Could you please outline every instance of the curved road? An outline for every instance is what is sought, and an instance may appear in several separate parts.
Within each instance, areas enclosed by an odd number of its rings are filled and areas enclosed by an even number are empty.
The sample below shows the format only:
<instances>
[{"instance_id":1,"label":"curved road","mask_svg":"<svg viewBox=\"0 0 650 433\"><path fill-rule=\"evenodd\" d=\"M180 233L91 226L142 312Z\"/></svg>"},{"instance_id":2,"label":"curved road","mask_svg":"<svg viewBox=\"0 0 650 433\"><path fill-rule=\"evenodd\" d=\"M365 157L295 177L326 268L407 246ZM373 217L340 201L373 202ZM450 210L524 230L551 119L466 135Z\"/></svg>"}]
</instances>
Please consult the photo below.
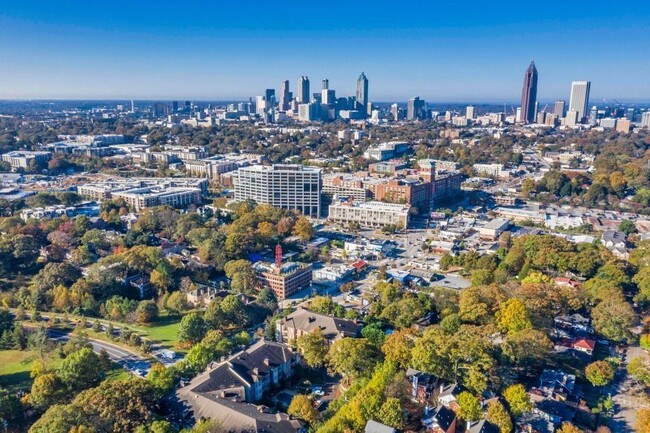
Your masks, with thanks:
<instances>
[{"instance_id":1,"label":"curved road","mask_svg":"<svg viewBox=\"0 0 650 433\"><path fill-rule=\"evenodd\" d=\"M138 354L121 347L102 341L89 338L91 344L95 352L98 353L105 349L111 360L117 363L122 364L129 362L146 361L145 358ZM72 335L63 331L51 329L47 329L48 337L53 340L65 343L71 339Z\"/></svg>"}]
</instances>

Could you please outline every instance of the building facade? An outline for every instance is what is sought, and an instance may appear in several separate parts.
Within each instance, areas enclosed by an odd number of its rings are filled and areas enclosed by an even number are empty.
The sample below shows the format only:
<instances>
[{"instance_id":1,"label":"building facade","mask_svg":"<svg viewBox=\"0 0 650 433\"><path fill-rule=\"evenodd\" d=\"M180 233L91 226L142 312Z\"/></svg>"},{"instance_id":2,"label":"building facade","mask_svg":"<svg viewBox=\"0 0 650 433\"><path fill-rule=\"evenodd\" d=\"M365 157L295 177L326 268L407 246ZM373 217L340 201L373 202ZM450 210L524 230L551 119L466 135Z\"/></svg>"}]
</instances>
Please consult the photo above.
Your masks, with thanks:
<instances>
[{"instance_id":1,"label":"building facade","mask_svg":"<svg viewBox=\"0 0 650 433\"><path fill-rule=\"evenodd\" d=\"M312 268L311 264L307 264L294 262L284 263L280 265L258 262L255 267L260 285L272 290L278 300L282 300L311 286L312 280Z\"/></svg>"},{"instance_id":2,"label":"building facade","mask_svg":"<svg viewBox=\"0 0 650 433\"><path fill-rule=\"evenodd\" d=\"M406 204L402 204L384 203L375 201L369 202L362 202L346 201L335 203L329 206L329 219L336 222L343 223L356 223L365 227L381 227L389 225L400 225L404 228L408 228L410 205Z\"/></svg>"},{"instance_id":3,"label":"building facade","mask_svg":"<svg viewBox=\"0 0 650 433\"><path fill-rule=\"evenodd\" d=\"M531 62L525 73L522 90L521 109L521 119L523 123L531 123L535 122L536 118L537 85L538 75L534 62Z\"/></svg>"},{"instance_id":4,"label":"building facade","mask_svg":"<svg viewBox=\"0 0 650 433\"><path fill-rule=\"evenodd\" d=\"M588 112L589 98L591 81L572 81L569 110L576 112L576 123L583 123Z\"/></svg>"}]
</instances>

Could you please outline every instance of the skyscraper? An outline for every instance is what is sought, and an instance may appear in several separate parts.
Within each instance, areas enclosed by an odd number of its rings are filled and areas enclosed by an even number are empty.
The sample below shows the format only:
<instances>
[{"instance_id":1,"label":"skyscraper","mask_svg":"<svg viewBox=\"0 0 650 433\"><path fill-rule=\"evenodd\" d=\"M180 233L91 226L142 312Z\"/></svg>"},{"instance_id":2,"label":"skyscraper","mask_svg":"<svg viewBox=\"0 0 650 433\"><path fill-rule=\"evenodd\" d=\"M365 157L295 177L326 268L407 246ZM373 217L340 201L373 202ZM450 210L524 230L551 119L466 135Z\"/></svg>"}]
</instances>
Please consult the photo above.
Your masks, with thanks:
<instances>
[{"instance_id":1,"label":"skyscraper","mask_svg":"<svg viewBox=\"0 0 650 433\"><path fill-rule=\"evenodd\" d=\"M566 106L566 102L563 100L557 100L555 101L554 110L554 114L558 116L560 119L564 117L565 117L566 113L565 114Z\"/></svg>"},{"instance_id":2,"label":"skyscraper","mask_svg":"<svg viewBox=\"0 0 650 433\"><path fill-rule=\"evenodd\" d=\"M289 80L283 80L280 95L280 110L285 111L289 110L291 102L292 96L291 92L289 90Z\"/></svg>"},{"instance_id":3,"label":"skyscraper","mask_svg":"<svg viewBox=\"0 0 650 433\"><path fill-rule=\"evenodd\" d=\"M474 119L475 117L475 107L473 106L467 106L466 109L466 118L469 119Z\"/></svg>"},{"instance_id":4,"label":"skyscraper","mask_svg":"<svg viewBox=\"0 0 650 433\"><path fill-rule=\"evenodd\" d=\"M407 119L409 120L420 119L424 118L424 100L422 100L418 97L414 97L408 100L407 111Z\"/></svg>"},{"instance_id":5,"label":"skyscraper","mask_svg":"<svg viewBox=\"0 0 650 433\"><path fill-rule=\"evenodd\" d=\"M572 81L569 110L577 112L577 123L583 123L588 111L588 107L591 81Z\"/></svg>"},{"instance_id":6,"label":"skyscraper","mask_svg":"<svg viewBox=\"0 0 650 433\"><path fill-rule=\"evenodd\" d=\"M310 102L310 82L308 76L301 76L299 80L298 89L298 102L301 104L306 104Z\"/></svg>"},{"instance_id":7,"label":"skyscraper","mask_svg":"<svg viewBox=\"0 0 650 433\"><path fill-rule=\"evenodd\" d=\"M322 95L321 100L322 104L328 104L326 105L335 104L336 102L335 91L331 89L329 89L329 83L328 79L324 79L322 83Z\"/></svg>"},{"instance_id":8,"label":"skyscraper","mask_svg":"<svg viewBox=\"0 0 650 433\"><path fill-rule=\"evenodd\" d=\"M365 113L368 102L368 80L363 72L362 72L357 81L356 99L358 104Z\"/></svg>"},{"instance_id":9,"label":"skyscraper","mask_svg":"<svg viewBox=\"0 0 650 433\"><path fill-rule=\"evenodd\" d=\"M521 109L521 121L525 123L530 123L535 122L535 108L537 93L537 88L538 74L534 63L532 60L525 73L522 90Z\"/></svg>"}]
</instances>

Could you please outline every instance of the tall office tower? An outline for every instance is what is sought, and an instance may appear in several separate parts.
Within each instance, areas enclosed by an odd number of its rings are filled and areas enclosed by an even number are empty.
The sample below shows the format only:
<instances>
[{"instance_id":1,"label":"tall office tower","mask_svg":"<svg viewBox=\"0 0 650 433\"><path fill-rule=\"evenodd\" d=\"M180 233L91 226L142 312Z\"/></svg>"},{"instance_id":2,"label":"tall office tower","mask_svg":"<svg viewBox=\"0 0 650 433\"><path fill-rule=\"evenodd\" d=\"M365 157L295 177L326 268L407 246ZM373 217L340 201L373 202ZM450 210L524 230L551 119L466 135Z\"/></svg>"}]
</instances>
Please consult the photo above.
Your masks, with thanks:
<instances>
[{"instance_id":1,"label":"tall office tower","mask_svg":"<svg viewBox=\"0 0 650 433\"><path fill-rule=\"evenodd\" d=\"M414 97L408 100L407 113L407 119L409 120L420 119L424 118L424 105L425 101L420 99L419 97Z\"/></svg>"},{"instance_id":2,"label":"tall office tower","mask_svg":"<svg viewBox=\"0 0 650 433\"><path fill-rule=\"evenodd\" d=\"M393 120L395 121L399 120L399 107L397 103L395 103L391 105L391 110L390 108L391 113L393 116Z\"/></svg>"},{"instance_id":3,"label":"tall office tower","mask_svg":"<svg viewBox=\"0 0 650 433\"><path fill-rule=\"evenodd\" d=\"M131 103L131 113L134 113L135 112L134 107L134 101L132 98Z\"/></svg>"},{"instance_id":4,"label":"tall office tower","mask_svg":"<svg viewBox=\"0 0 650 433\"><path fill-rule=\"evenodd\" d=\"M366 108L368 105L369 100L368 99L368 80L363 72L362 72L357 81L356 100L358 104L362 111L366 112Z\"/></svg>"},{"instance_id":5,"label":"tall office tower","mask_svg":"<svg viewBox=\"0 0 650 433\"><path fill-rule=\"evenodd\" d=\"M173 112L177 112L178 110L178 101L172 101L172 110Z\"/></svg>"},{"instance_id":6,"label":"tall office tower","mask_svg":"<svg viewBox=\"0 0 650 433\"><path fill-rule=\"evenodd\" d=\"M650 111L647 111L642 114L641 125L641 127L650 128Z\"/></svg>"},{"instance_id":7,"label":"tall office tower","mask_svg":"<svg viewBox=\"0 0 650 433\"><path fill-rule=\"evenodd\" d=\"M577 112L577 122L582 123L587 115L591 81L572 81L571 92L569 106L569 110Z\"/></svg>"},{"instance_id":8,"label":"tall office tower","mask_svg":"<svg viewBox=\"0 0 650 433\"><path fill-rule=\"evenodd\" d=\"M275 89L266 89L265 92L265 99L267 107L267 108L271 108L275 106L276 104L275 93Z\"/></svg>"},{"instance_id":9,"label":"tall office tower","mask_svg":"<svg viewBox=\"0 0 650 433\"><path fill-rule=\"evenodd\" d=\"M290 93L289 89L289 80L284 80L281 85L280 98L280 111L289 111L292 97L291 91Z\"/></svg>"},{"instance_id":10,"label":"tall office tower","mask_svg":"<svg viewBox=\"0 0 650 433\"><path fill-rule=\"evenodd\" d=\"M525 73L522 90L521 109L521 117L520 121L524 123L530 123L535 122L535 109L537 94L537 88L538 74L534 62L531 62Z\"/></svg>"},{"instance_id":11,"label":"tall office tower","mask_svg":"<svg viewBox=\"0 0 650 433\"><path fill-rule=\"evenodd\" d=\"M625 117L632 122L634 122L636 118L636 109L632 107L631 107L626 110Z\"/></svg>"},{"instance_id":12,"label":"tall office tower","mask_svg":"<svg viewBox=\"0 0 650 433\"><path fill-rule=\"evenodd\" d=\"M310 82L308 76L301 76L299 80L298 87L298 102L301 104L306 104L310 102Z\"/></svg>"},{"instance_id":13,"label":"tall office tower","mask_svg":"<svg viewBox=\"0 0 650 433\"><path fill-rule=\"evenodd\" d=\"M328 105L333 104L331 105L336 104L335 90L329 89L329 83L328 79L324 79L322 83L322 92L321 103L324 104Z\"/></svg>"},{"instance_id":14,"label":"tall office tower","mask_svg":"<svg viewBox=\"0 0 650 433\"><path fill-rule=\"evenodd\" d=\"M559 119L564 118L566 114L565 109L566 111L566 102L563 100L556 100L555 102L554 109L554 113Z\"/></svg>"},{"instance_id":15,"label":"tall office tower","mask_svg":"<svg viewBox=\"0 0 650 433\"><path fill-rule=\"evenodd\" d=\"M574 110L568 110L566 114L566 116L564 120L564 124L568 126L574 126L578 124L579 123L578 112Z\"/></svg>"},{"instance_id":16,"label":"tall office tower","mask_svg":"<svg viewBox=\"0 0 650 433\"><path fill-rule=\"evenodd\" d=\"M284 209L295 210L305 215L315 218L320 217L321 191L321 169L299 165L285 165L277 164L270 166L256 165L239 169L234 176L235 184L234 198L238 200L244 200L251 199L260 204L265 204ZM311 104L302 104L301 109L306 106Z\"/></svg>"},{"instance_id":17,"label":"tall office tower","mask_svg":"<svg viewBox=\"0 0 650 433\"><path fill-rule=\"evenodd\" d=\"M473 106L467 106L466 109L466 116L464 116L468 119L474 119L475 117L475 107Z\"/></svg>"}]
</instances>

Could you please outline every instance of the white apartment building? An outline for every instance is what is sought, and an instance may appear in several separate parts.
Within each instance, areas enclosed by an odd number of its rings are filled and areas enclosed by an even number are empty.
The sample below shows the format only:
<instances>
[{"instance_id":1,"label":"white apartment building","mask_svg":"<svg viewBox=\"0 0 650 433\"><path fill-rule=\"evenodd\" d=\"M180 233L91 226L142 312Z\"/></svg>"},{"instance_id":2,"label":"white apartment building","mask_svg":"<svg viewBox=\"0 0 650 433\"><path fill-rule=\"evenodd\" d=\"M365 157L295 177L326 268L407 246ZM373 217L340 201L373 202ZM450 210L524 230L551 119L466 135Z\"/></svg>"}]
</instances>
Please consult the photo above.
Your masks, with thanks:
<instances>
[{"instance_id":1,"label":"white apartment building","mask_svg":"<svg viewBox=\"0 0 650 433\"><path fill-rule=\"evenodd\" d=\"M8 162L11 166L13 171L20 169L29 169L43 163L47 163L50 159L52 155L51 152L43 151L12 151L2 155L2 160Z\"/></svg>"},{"instance_id":2,"label":"white apartment building","mask_svg":"<svg viewBox=\"0 0 650 433\"><path fill-rule=\"evenodd\" d=\"M388 225L400 225L406 229L408 226L410 205L378 202L377 201L363 202L351 202L347 201L333 204L329 206L329 219L336 222L343 223L349 223L353 222L365 227L382 227Z\"/></svg>"},{"instance_id":3,"label":"white apartment building","mask_svg":"<svg viewBox=\"0 0 650 433\"><path fill-rule=\"evenodd\" d=\"M178 208L186 207L192 204L201 204L201 190L197 188L169 187L157 187L147 187L112 193L112 197L116 199L123 199L129 206L132 210L139 211L145 208L167 205Z\"/></svg>"},{"instance_id":4,"label":"white apartment building","mask_svg":"<svg viewBox=\"0 0 650 433\"><path fill-rule=\"evenodd\" d=\"M321 169L299 165L289 165L275 164L271 166L256 165L240 168L233 177L235 185L234 197L238 200L252 200L261 204L266 204L283 209L294 210L313 218L318 218L320 214L321 200Z\"/></svg>"},{"instance_id":5,"label":"white apartment building","mask_svg":"<svg viewBox=\"0 0 650 433\"><path fill-rule=\"evenodd\" d=\"M508 177L508 173L504 171L504 166L501 164L474 164L473 167L477 174L496 177L497 178Z\"/></svg>"}]
</instances>

